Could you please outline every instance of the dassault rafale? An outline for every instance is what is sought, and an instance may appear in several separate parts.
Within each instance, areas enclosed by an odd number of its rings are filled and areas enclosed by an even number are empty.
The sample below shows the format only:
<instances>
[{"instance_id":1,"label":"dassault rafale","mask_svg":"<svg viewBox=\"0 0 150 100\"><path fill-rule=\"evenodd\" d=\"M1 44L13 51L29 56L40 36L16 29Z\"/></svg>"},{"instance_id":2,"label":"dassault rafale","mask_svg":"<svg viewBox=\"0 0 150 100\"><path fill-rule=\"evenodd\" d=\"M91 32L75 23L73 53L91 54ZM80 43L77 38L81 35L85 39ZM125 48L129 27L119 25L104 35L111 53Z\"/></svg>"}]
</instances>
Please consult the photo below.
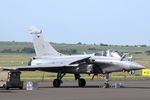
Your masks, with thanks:
<instances>
[{"instance_id":1,"label":"dassault rafale","mask_svg":"<svg viewBox=\"0 0 150 100\"><path fill-rule=\"evenodd\" d=\"M62 78L64 77L66 73L74 74L75 79L79 81L78 82L79 87L83 87L86 86L86 82L84 78L81 78L80 74L95 74L93 75L99 74L103 74L105 77L105 82L104 86L108 87L110 86L109 81L109 74L113 72L119 72L126 71L132 74L133 74L135 70L145 69L144 68L144 66L132 61L130 57L126 57L126 55L123 55L118 52L112 51L109 50L93 54L73 55L65 55L56 51L42 35L42 31L37 29L30 29L29 31L33 38L33 43L36 54L36 56L31 59L28 64L28 66L17 66L3 67L2 66L3 70L8 70L27 71L33 71L38 70L48 72L52 72L57 73L57 77L58 78L54 79L53 84L54 87L60 87L60 86L63 82L62 83Z\"/></svg>"}]
</instances>

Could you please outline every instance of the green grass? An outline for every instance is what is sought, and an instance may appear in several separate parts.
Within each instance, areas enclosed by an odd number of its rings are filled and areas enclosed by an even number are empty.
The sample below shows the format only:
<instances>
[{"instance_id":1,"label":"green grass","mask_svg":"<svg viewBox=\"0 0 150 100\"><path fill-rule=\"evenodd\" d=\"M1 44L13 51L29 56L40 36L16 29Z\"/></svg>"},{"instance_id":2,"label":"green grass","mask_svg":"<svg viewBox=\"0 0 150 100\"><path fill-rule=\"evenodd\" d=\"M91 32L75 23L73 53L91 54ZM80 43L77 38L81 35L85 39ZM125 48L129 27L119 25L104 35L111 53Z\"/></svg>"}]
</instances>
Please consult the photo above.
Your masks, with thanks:
<instances>
[{"instance_id":1,"label":"green grass","mask_svg":"<svg viewBox=\"0 0 150 100\"><path fill-rule=\"evenodd\" d=\"M27 65L28 62L30 58L34 56L34 54L6 54L0 53L0 66L22 66Z\"/></svg>"},{"instance_id":2,"label":"green grass","mask_svg":"<svg viewBox=\"0 0 150 100\"><path fill-rule=\"evenodd\" d=\"M52 73L42 72L35 71L37 72L22 72L21 79L24 81L53 81L56 77L56 73ZM150 80L150 76L144 76L138 75L140 76L134 75L129 75L127 74L129 73L125 72L121 74L117 73L110 74L110 80ZM75 80L73 74L68 74L61 80ZM90 76L85 74L82 74L81 77L86 79L87 80L91 80L93 75L92 73ZM101 77L99 77L95 76L94 80L105 80Z\"/></svg>"}]
</instances>

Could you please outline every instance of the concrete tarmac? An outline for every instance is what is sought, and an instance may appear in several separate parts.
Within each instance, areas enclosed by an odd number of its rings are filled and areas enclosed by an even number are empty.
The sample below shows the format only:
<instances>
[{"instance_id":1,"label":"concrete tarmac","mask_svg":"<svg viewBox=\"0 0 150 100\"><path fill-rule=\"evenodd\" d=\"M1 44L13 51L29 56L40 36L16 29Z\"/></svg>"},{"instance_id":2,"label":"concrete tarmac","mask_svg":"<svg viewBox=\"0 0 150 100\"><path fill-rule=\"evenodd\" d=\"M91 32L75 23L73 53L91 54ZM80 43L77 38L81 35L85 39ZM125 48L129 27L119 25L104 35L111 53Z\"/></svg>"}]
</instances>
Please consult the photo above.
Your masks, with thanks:
<instances>
[{"instance_id":1,"label":"concrete tarmac","mask_svg":"<svg viewBox=\"0 0 150 100\"><path fill-rule=\"evenodd\" d=\"M0 100L150 100L150 80L132 81L124 80L126 81L109 81L112 83L110 84L121 83L125 86L122 88L99 88L99 84L100 85L104 83L104 81L87 81L87 86L83 88L79 88L77 82L78 81L68 81L64 82L60 88L53 88L52 83L53 82L38 82L39 88L38 90L29 91L25 90L21 90L13 89L8 90L0 89Z\"/></svg>"}]
</instances>

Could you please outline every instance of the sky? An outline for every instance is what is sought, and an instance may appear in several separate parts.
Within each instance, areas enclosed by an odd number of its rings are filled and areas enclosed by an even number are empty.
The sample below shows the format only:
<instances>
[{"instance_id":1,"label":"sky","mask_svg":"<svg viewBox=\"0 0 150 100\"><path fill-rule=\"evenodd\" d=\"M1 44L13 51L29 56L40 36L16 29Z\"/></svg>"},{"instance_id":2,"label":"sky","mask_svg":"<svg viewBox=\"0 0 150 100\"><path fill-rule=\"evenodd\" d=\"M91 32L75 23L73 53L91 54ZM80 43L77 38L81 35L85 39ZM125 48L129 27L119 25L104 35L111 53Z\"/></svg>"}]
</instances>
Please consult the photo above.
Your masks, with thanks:
<instances>
[{"instance_id":1,"label":"sky","mask_svg":"<svg viewBox=\"0 0 150 100\"><path fill-rule=\"evenodd\" d=\"M32 40L28 30L31 26L35 26L43 31L43 35L45 36L47 40L51 42L62 43L76 43L80 42L88 44L92 44L94 43L99 44L101 43L117 45L150 45L150 0L0 0L0 41L12 41L31 42Z\"/></svg>"}]
</instances>

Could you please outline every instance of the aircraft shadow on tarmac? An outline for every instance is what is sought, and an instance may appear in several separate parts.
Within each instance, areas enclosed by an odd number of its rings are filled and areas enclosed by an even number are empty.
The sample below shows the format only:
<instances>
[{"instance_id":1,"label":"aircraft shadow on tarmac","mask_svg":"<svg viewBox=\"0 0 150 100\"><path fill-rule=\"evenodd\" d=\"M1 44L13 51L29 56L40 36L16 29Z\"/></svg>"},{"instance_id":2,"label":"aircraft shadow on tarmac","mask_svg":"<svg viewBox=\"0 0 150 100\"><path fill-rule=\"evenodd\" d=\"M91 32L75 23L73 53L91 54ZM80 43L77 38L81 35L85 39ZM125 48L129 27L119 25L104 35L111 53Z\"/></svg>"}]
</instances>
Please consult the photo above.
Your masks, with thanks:
<instances>
[{"instance_id":1,"label":"aircraft shadow on tarmac","mask_svg":"<svg viewBox=\"0 0 150 100\"><path fill-rule=\"evenodd\" d=\"M84 87L72 86L62 86L58 88L103 88L105 87L95 86L91 85L89 86ZM150 89L150 87L118 87L118 90L120 88L121 89L125 88L128 89L126 88L131 89ZM42 88L57 88L55 87L46 87L42 86L44 87L39 87L39 89ZM112 88L116 89L117 88L111 87L108 89L114 89Z\"/></svg>"},{"instance_id":2,"label":"aircraft shadow on tarmac","mask_svg":"<svg viewBox=\"0 0 150 100\"><path fill-rule=\"evenodd\" d=\"M59 88L99 88L99 86L88 86L84 87L72 86L62 86ZM49 88L53 88L55 87L51 87Z\"/></svg>"},{"instance_id":3,"label":"aircraft shadow on tarmac","mask_svg":"<svg viewBox=\"0 0 150 100\"><path fill-rule=\"evenodd\" d=\"M0 89L0 93L17 93L14 91L8 90Z\"/></svg>"},{"instance_id":4,"label":"aircraft shadow on tarmac","mask_svg":"<svg viewBox=\"0 0 150 100\"><path fill-rule=\"evenodd\" d=\"M22 91L20 89L12 88L8 89L10 90L3 89L5 88L0 88L0 93L16 93L16 89L18 91Z\"/></svg>"},{"instance_id":5,"label":"aircraft shadow on tarmac","mask_svg":"<svg viewBox=\"0 0 150 100\"><path fill-rule=\"evenodd\" d=\"M57 88L99 88L99 86L95 86L97 85L93 86L95 85L91 85L84 87L72 86L62 86ZM42 86L40 87L38 88L56 88L58 87L48 86Z\"/></svg>"},{"instance_id":6,"label":"aircraft shadow on tarmac","mask_svg":"<svg viewBox=\"0 0 150 100\"><path fill-rule=\"evenodd\" d=\"M66 88L67 89L67 88L97 88L97 89L100 88L100 89L104 89L104 87L94 86L93 85L90 85L85 87L78 87L78 86L62 86L56 89ZM113 87L111 87L106 89L150 89L150 87L119 87L119 88L113 88ZM15 93L16 92L16 90L19 91L18 89L10 89L10 90L0 89L0 93ZM48 86L42 86L42 87L39 87L39 89L44 89L44 88L50 89L50 88L56 88L56 87L48 87ZM15 90L15 91L14 91Z\"/></svg>"}]
</instances>

